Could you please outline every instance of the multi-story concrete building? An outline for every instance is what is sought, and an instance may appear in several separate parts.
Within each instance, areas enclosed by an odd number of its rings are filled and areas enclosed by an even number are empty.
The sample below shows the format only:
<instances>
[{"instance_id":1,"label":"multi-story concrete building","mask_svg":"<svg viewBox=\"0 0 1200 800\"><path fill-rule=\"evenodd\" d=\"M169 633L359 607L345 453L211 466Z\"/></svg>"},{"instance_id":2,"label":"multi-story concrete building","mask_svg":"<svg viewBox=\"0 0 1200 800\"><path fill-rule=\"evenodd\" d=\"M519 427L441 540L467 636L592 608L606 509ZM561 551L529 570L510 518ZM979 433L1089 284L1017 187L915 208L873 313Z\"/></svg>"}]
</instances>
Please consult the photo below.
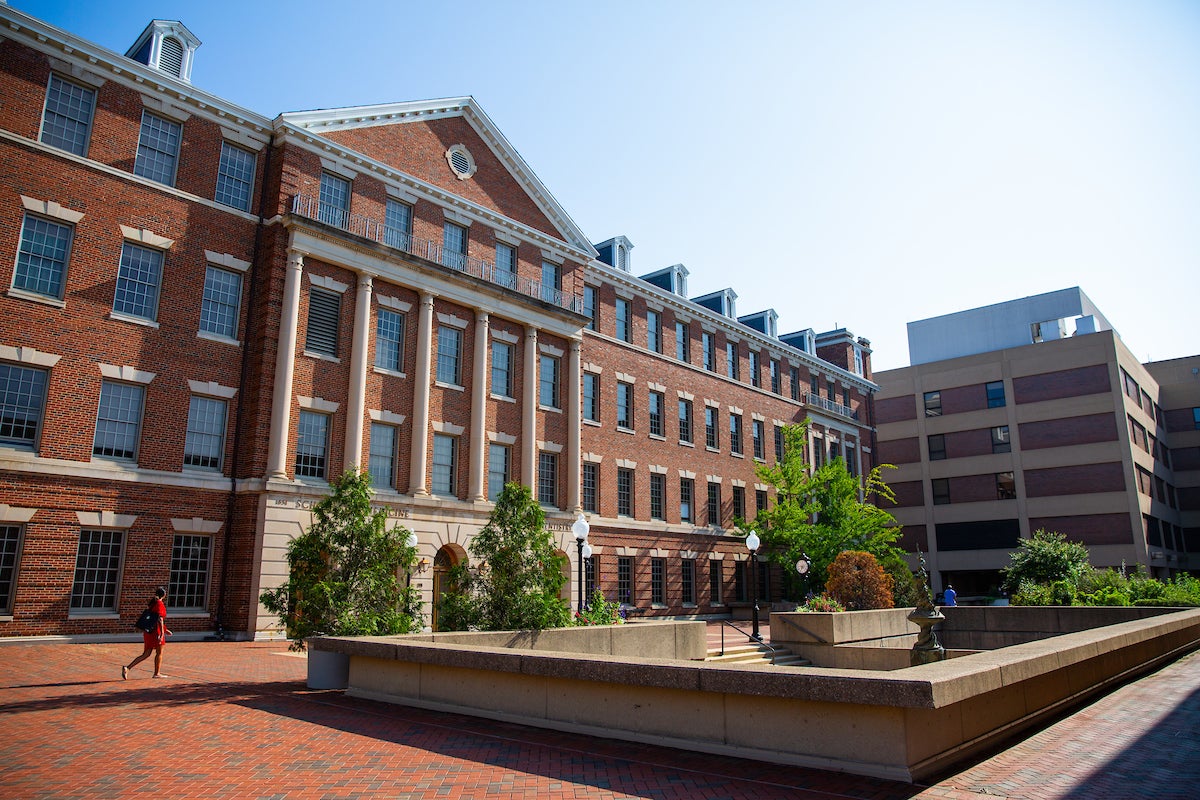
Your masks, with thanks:
<instances>
[{"instance_id":1,"label":"multi-story concrete building","mask_svg":"<svg viewBox=\"0 0 1200 800\"><path fill-rule=\"evenodd\" d=\"M732 289L688 299L682 264L635 277L630 242L622 236L594 246L471 97L260 117L189 84L199 40L179 22L154 21L123 57L0 5L0 149L8 198L0 204L0 284L0 617L0 635L127 633L151 587L168 584L176 633L251 635L274 625L256 603L260 590L283 580L286 548L334 477L355 466L370 470L380 508L417 535L422 563L415 580L432 611L447 567L464 559L503 482L516 479L532 488L574 569L577 552L569 527L579 512L591 519L593 552L587 579L607 594L655 614L721 614L750 597L747 552L730 528L771 500L754 467L778 458L783 424L812 418L811 458L844 457L858 473L872 467L870 344L844 330L778 335L775 310L737 316ZM769 570L760 570L762 598L775 595Z\"/></svg>"},{"instance_id":2,"label":"multi-story concrete building","mask_svg":"<svg viewBox=\"0 0 1200 800\"><path fill-rule=\"evenodd\" d=\"M937 588L952 582L961 594L994 592L1019 540L1044 527L1087 545L1095 566L1142 565L1158 576L1200 568L1200 541L1196 541L1196 448L1194 407L1200 406L1200 380L1186 368L1199 362L1197 358L1142 365L1083 292L1074 288L909 323L910 367L878 373L880 388L876 403L880 461L899 467L887 477L898 498L897 519L904 527L905 549L925 551Z\"/></svg>"}]
</instances>

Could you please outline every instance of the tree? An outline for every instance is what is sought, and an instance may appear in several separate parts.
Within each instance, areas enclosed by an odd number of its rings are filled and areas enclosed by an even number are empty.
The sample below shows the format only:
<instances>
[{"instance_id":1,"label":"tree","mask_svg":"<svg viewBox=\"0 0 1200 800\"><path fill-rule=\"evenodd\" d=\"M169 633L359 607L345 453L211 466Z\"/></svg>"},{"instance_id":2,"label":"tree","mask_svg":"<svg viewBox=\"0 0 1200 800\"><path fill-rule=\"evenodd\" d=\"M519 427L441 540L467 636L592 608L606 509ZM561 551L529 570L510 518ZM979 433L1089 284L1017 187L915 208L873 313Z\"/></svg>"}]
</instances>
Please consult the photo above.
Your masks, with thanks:
<instances>
[{"instance_id":1,"label":"tree","mask_svg":"<svg viewBox=\"0 0 1200 800\"><path fill-rule=\"evenodd\" d=\"M1073 588L1090 568L1088 551L1082 543L1068 542L1063 534L1038 529L1030 539L1021 540L1017 549L1010 554L1011 565L1003 571L1006 588L1011 592L1017 592L1023 583L1028 583L1049 585L1061 581L1068 582Z\"/></svg>"},{"instance_id":2,"label":"tree","mask_svg":"<svg viewBox=\"0 0 1200 800\"><path fill-rule=\"evenodd\" d=\"M444 628L455 630L474 628L485 630L536 630L571 625L571 611L559 595L566 578L562 572L566 559L557 552L552 536L545 526L545 515L527 487L517 483L508 483L500 494L487 524L472 540L469 549L478 566L472 568L461 565L454 568L449 576L453 589L444 596L439 611L439 620Z\"/></svg>"},{"instance_id":3,"label":"tree","mask_svg":"<svg viewBox=\"0 0 1200 800\"><path fill-rule=\"evenodd\" d=\"M827 595L841 603L849 610L863 610L892 608L894 604L890 586L892 581L874 556L867 552L847 550L840 553L829 567L829 577L825 587Z\"/></svg>"},{"instance_id":4,"label":"tree","mask_svg":"<svg viewBox=\"0 0 1200 800\"><path fill-rule=\"evenodd\" d=\"M261 593L260 600L268 610L278 615L294 650L303 650L305 637L323 634L344 636L400 634L421 630L417 590L399 583L399 574L413 569L416 550L407 544L408 531L402 527L388 528L386 510L372 510L369 475L352 469L333 482L333 492L313 507L313 524L288 545L289 578L281 587Z\"/></svg>"},{"instance_id":5,"label":"tree","mask_svg":"<svg viewBox=\"0 0 1200 800\"><path fill-rule=\"evenodd\" d=\"M774 466L760 465L755 469L759 478L776 489L776 502L772 507L759 512L752 523L737 522L742 531L756 531L763 543L762 551L780 565L789 589L797 594L801 586L794 565L805 554L812 562L808 576L810 589L819 594L827 579L829 565L844 550L860 550L870 553L883 563L902 558L903 552L893 544L899 538L899 528L892 516L872 503L861 500L859 480L849 473L843 460L837 457L811 473L806 459L808 421L796 425L784 426L784 458ZM892 465L878 465L863 478L862 497L878 497L894 503L895 495L881 478L881 469Z\"/></svg>"}]
</instances>

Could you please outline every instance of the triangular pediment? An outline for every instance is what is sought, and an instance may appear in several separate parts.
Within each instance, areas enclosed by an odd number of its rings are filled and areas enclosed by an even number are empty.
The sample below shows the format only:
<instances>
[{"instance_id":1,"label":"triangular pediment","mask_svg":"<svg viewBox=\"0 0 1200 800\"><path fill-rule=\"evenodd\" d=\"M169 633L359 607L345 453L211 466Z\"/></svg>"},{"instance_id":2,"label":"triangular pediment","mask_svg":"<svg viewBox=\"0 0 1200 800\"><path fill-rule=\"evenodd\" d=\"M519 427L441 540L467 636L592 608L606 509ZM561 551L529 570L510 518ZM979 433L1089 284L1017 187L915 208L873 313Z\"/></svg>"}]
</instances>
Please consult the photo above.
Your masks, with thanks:
<instances>
[{"instance_id":1,"label":"triangular pediment","mask_svg":"<svg viewBox=\"0 0 1200 800\"><path fill-rule=\"evenodd\" d=\"M590 242L511 144L471 97L456 98L286 113L280 118L290 125L458 197L561 240L592 257L596 253ZM456 169L465 165L462 157L453 155L456 147L465 150L471 170Z\"/></svg>"}]
</instances>

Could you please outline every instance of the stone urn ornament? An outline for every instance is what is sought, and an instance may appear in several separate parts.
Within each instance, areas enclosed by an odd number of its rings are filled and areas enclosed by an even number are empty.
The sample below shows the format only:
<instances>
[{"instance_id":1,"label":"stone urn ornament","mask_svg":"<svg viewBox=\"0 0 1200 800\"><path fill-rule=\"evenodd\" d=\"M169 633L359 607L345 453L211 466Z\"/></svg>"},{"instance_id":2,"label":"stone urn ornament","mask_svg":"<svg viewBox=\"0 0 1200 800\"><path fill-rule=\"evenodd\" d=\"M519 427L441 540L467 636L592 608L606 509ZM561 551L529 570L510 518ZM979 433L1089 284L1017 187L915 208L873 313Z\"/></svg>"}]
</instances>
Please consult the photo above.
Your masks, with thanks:
<instances>
[{"instance_id":1,"label":"stone urn ornament","mask_svg":"<svg viewBox=\"0 0 1200 800\"><path fill-rule=\"evenodd\" d=\"M945 650L938 640L933 627L946 619L933 604L932 593L923 553L918 549L922 589L921 597L916 607L907 617L909 621L917 625L920 630L917 640L910 652L910 665L915 666L945 660Z\"/></svg>"}]
</instances>

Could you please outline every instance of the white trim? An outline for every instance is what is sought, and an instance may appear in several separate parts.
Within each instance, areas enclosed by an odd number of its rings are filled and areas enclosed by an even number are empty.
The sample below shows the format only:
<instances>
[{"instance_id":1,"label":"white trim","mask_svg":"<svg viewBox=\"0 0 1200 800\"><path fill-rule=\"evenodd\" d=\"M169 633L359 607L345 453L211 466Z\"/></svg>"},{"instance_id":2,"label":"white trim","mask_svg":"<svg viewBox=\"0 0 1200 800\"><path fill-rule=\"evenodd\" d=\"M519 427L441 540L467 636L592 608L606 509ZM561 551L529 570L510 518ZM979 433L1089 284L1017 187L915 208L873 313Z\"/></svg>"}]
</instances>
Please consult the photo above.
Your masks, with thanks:
<instances>
[{"instance_id":1,"label":"white trim","mask_svg":"<svg viewBox=\"0 0 1200 800\"><path fill-rule=\"evenodd\" d=\"M390 424L399 426L404 424L407 416L386 410L368 409L368 414L370 419L375 422Z\"/></svg>"},{"instance_id":2,"label":"white trim","mask_svg":"<svg viewBox=\"0 0 1200 800\"><path fill-rule=\"evenodd\" d=\"M746 484L745 480L737 479L731 479L730 482L731 486L742 488L745 488Z\"/></svg>"},{"instance_id":3,"label":"white trim","mask_svg":"<svg viewBox=\"0 0 1200 800\"><path fill-rule=\"evenodd\" d=\"M439 312L436 316L439 323L448 326L459 329L466 329L470 321L452 315Z\"/></svg>"},{"instance_id":4,"label":"white trim","mask_svg":"<svg viewBox=\"0 0 1200 800\"><path fill-rule=\"evenodd\" d=\"M494 233L496 238L499 243L502 243L518 249L521 243L521 239L511 232L500 229L494 229Z\"/></svg>"},{"instance_id":5,"label":"white trim","mask_svg":"<svg viewBox=\"0 0 1200 800\"><path fill-rule=\"evenodd\" d=\"M706 475L706 479L708 483L713 483L720 484L723 482L723 478L720 476L710 475Z\"/></svg>"},{"instance_id":6,"label":"white trim","mask_svg":"<svg viewBox=\"0 0 1200 800\"><path fill-rule=\"evenodd\" d=\"M6 345L0 345L0 359L15 362L47 367L55 367L62 357L61 355L46 353L31 347L23 346L14 347Z\"/></svg>"},{"instance_id":7,"label":"white trim","mask_svg":"<svg viewBox=\"0 0 1200 800\"><path fill-rule=\"evenodd\" d=\"M623 372L616 372L616 380L627 383L635 384L638 381L635 377Z\"/></svg>"},{"instance_id":8,"label":"white trim","mask_svg":"<svg viewBox=\"0 0 1200 800\"><path fill-rule=\"evenodd\" d=\"M599 374L603 373L603 368L599 365L590 362L586 362L581 365L581 370L584 372Z\"/></svg>"},{"instance_id":9,"label":"white trim","mask_svg":"<svg viewBox=\"0 0 1200 800\"><path fill-rule=\"evenodd\" d=\"M139 229L124 225L119 225L123 238L144 244L148 246L160 249L168 250L172 248L176 241L159 235L147 229Z\"/></svg>"},{"instance_id":10,"label":"white trim","mask_svg":"<svg viewBox=\"0 0 1200 800\"><path fill-rule=\"evenodd\" d=\"M141 97L144 109L148 109L155 114L165 117L172 121L182 124L187 122L193 114L163 96L142 94Z\"/></svg>"},{"instance_id":11,"label":"white trim","mask_svg":"<svg viewBox=\"0 0 1200 800\"><path fill-rule=\"evenodd\" d=\"M219 125L224 140L248 150L253 151L257 154L263 150L269 141L269 137L242 129L236 129L223 125Z\"/></svg>"},{"instance_id":12,"label":"white trim","mask_svg":"<svg viewBox=\"0 0 1200 800\"><path fill-rule=\"evenodd\" d=\"M306 272L311 284L339 294L344 294L350 286L326 276L317 275L311 272Z\"/></svg>"},{"instance_id":13,"label":"white trim","mask_svg":"<svg viewBox=\"0 0 1200 800\"><path fill-rule=\"evenodd\" d=\"M719 401L708 398L704 398L703 403L706 407L710 407L719 409L721 405Z\"/></svg>"},{"instance_id":14,"label":"white trim","mask_svg":"<svg viewBox=\"0 0 1200 800\"><path fill-rule=\"evenodd\" d=\"M501 342L514 345L519 342L519 336L515 334L497 328L491 327L490 331L492 338Z\"/></svg>"},{"instance_id":15,"label":"white trim","mask_svg":"<svg viewBox=\"0 0 1200 800\"><path fill-rule=\"evenodd\" d=\"M239 259L227 253L219 253L209 250L205 250L206 261L211 264L245 273L251 265L251 262Z\"/></svg>"},{"instance_id":16,"label":"white trim","mask_svg":"<svg viewBox=\"0 0 1200 800\"><path fill-rule=\"evenodd\" d=\"M668 471L667 467L659 465L652 464L647 467L651 473L657 474L661 474L665 475Z\"/></svg>"},{"instance_id":17,"label":"white trim","mask_svg":"<svg viewBox=\"0 0 1200 800\"><path fill-rule=\"evenodd\" d=\"M581 455L582 461L588 463L595 463L597 464L602 462L604 457L603 455L588 452Z\"/></svg>"},{"instance_id":18,"label":"white trim","mask_svg":"<svg viewBox=\"0 0 1200 800\"><path fill-rule=\"evenodd\" d=\"M562 453L564 449L563 445L554 442L538 440L537 442L538 450L541 451L557 454Z\"/></svg>"},{"instance_id":19,"label":"white trim","mask_svg":"<svg viewBox=\"0 0 1200 800\"><path fill-rule=\"evenodd\" d=\"M103 377L114 380L118 380L132 383L147 384L151 383L156 376L156 373L138 370L132 366L126 365L120 366L101 363L97 365Z\"/></svg>"},{"instance_id":20,"label":"white trim","mask_svg":"<svg viewBox=\"0 0 1200 800\"><path fill-rule=\"evenodd\" d=\"M648 551L648 555L654 558L666 558L670 557L670 551L662 548L653 548Z\"/></svg>"},{"instance_id":21,"label":"white trim","mask_svg":"<svg viewBox=\"0 0 1200 800\"><path fill-rule=\"evenodd\" d=\"M117 514L109 510L97 511L99 512L75 511L80 527L94 528L127 529L132 527L138 519L138 515L125 515Z\"/></svg>"},{"instance_id":22,"label":"white trim","mask_svg":"<svg viewBox=\"0 0 1200 800\"><path fill-rule=\"evenodd\" d=\"M760 421L765 423L766 419L765 416L757 412L751 412L751 419L755 421Z\"/></svg>"},{"instance_id":23,"label":"white trim","mask_svg":"<svg viewBox=\"0 0 1200 800\"><path fill-rule=\"evenodd\" d=\"M708 560L713 561L723 561L725 557L725 553L718 551L708 552Z\"/></svg>"},{"instance_id":24,"label":"white trim","mask_svg":"<svg viewBox=\"0 0 1200 800\"><path fill-rule=\"evenodd\" d=\"M326 413L336 413L339 407L339 403L330 401L317 397L297 396L297 403L301 409Z\"/></svg>"},{"instance_id":25,"label":"white trim","mask_svg":"<svg viewBox=\"0 0 1200 800\"><path fill-rule=\"evenodd\" d=\"M682 390L678 390L677 393L679 398L693 403L695 398L694 394L686 392Z\"/></svg>"},{"instance_id":26,"label":"white trim","mask_svg":"<svg viewBox=\"0 0 1200 800\"><path fill-rule=\"evenodd\" d=\"M47 56L47 60L50 64L53 70L68 75L72 78L96 88L100 88L107 82L105 78L93 71L78 65L53 56Z\"/></svg>"},{"instance_id":27,"label":"white trim","mask_svg":"<svg viewBox=\"0 0 1200 800\"><path fill-rule=\"evenodd\" d=\"M646 387L652 391L661 393L665 393L666 388L664 385L653 382L648 382Z\"/></svg>"},{"instance_id":28,"label":"white trim","mask_svg":"<svg viewBox=\"0 0 1200 800\"><path fill-rule=\"evenodd\" d=\"M558 358L562 357L564 353L562 349L546 343L539 342L539 351L541 354L548 355Z\"/></svg>"},{"instance_id":29,"label":"white trim","mask_svg":"<svg viewBox=\"0 0 1200 800\"><path fill-rule=\"evenodd\" d=\"M616 548L616 554L619 556L632 557L636 557L639 552L638 548L625 546Z\"/></svg>"},{"instance_id":30,"label":"white trim","mask_svg":"<svg viewBox=\"0 0 1200 800\"><path fill-rule=\"evenodd\" d=\"M769 488L767 484L755 483L754 486L756 491L762 491L766 492Z\"/></svg>"},{"instance_id":31,"label":"white trim","mask_svg":"<svg viewBox=\"0 0 1200 800\"><path fill-rule=\"evenodd\" d=\"M636 469L638 463L627 459L619 459L615 461L617 468Z\"/></svg>"},{"instance_id":32,"label":"white trim","mask_svg":"<svg viewBox=\"0 0 1200 800\"><path fill-rule=\"evenodd\" d=\"M467 147L461 143L457 143L447 148L444 157L448 164L453 175L460 180L467 180L474 176L478 170L478 166L473 156ZM461 154L468 162L468 167L465 172L461 172L455 167L453 157L455 153Z\"/></svg>"},{"instance_id":33,"label":"white trim","mask_svg":"<svg viewBox=\"0 0 1200 800\"><path fill-rule=\"evenodd\" d=\"M463 227L469 228L473 222L473 218L462 212L452 209L443 207L442 209L445 220L452 222Z\"/></svg>"},{"instance_id":34,"label":"white trim","mask_svg":"<svg viewBox=\"0 0 1200 800\"><path fill-rule=\"evenodd\" d=\"M212 381L203 382L199 381L189 380L188 383L190 391L195 394L228 399L232 398L237 394L237 389L233 387L227 387Z\"/></svg>"},{"instance_id":35,"label":"white trim","mask_svg":"<svg viewBox=\"0 0 1200 800\"><path fill-rule=\"evenodd\" d=\"M455 424L439 421L433 421L429 424L435 432L453 436L461 436L465 430L464 426L453 425Z\"/></svg>"},{"instance_id":36,"label":"white trim","mask_svg":"<svg viewBox=\"0 0 1200 800\"><path fill-rule=\"evenodd\" d=\"M22 205L26 210L42 216L58 219L71 224L75 224L81 221L86 215L82 212L74 211L64 207L56 201L43 201L21 195Z\"/></svg>"},{"instance_id":37,"label":"white trim","mask_svg":"<svg viewBox=\"0 0 1200 800\"><path fill-rule=\"evenodd\" d=\"M32 518L40 509L19 507L6 504L0 503L0 521L11 523L28 523Z\"/></svg>"},{"instance_id":38,"label":"white trim","mask_svg":"<svg viewBox=\"0 0 1200 800\"><path fill-rule=\"evenodd\" d=\"M511 446L516 444L517 440L517 436L494 431L488 431L488 441L495 443Z\"/></svg>"},{"instance_id":39,"label":"white trim","mask_svg":"<svg viewBox=\"0 0 1200 800\"><path fill-rule=\"evenodd\" d=\"M335 160L321 156L320 161L323 170L339 177L352 181L357 178L358 173L347 166Z\"/></svg>"},{"instance_id":40,"label":"white trim","mask_svg":"<svg viewBox=\"0 0 1200 800\"><path fill-rule=\"evenodd\" d=\"M222 527L223 523L219 521L205 520L198 517L194 517L189 519L183 518L171 518L172 527L176 532L191 533L214 534L219 532Z\"/></svg>"},{"instance_id":41,"label":"white trim","mask_svg":"<svg viewBox=\"0 0 1200 800\"><path fill-rule=\"evenodd\" d=\"M734 414L743 415L743 411L740 407L732 406L732 405L728 407L729 412Z\"/></svg>"},{"instance_id":42,"label":"white trim","mask_svg":"<svg viewBox=\"0 0 1200 800\"><path fill-rule=\"evenodd\" d=\"M403 313L407 313L412 309L412 304L391 296L376 293L375 296L377 304L382 307Z\"/></svg>"},{"instance_id":43,"label":"white trim","mask_svg":"<svg viewBox=\"0 0 1200 800\"><path fill-rule=\"evenodd\" d=\"M693 471L685 470L681 469L678 470L680 478L690 479L694 480L697 474Z\"/></svg>"},{"instance_id":44,"label":"white trim","mask_svg":"<svg viewBox=\"0 0 1200 800\"><path fill-rule=\"evenodd\" d=\"M403 203L412 206L417 203L419 198L417 194L410 189L406 187L394 185L390 183L385 183L385 190L389 198Z\"/></svg>"},{"instance_id":45,"label":"white trim","mask_svg":"<svg viewBox=\"0 0 1200 800\"><path fill-rule=\"evenodd\" d=\"M565 258L562 254L555 253L545 248L541 248L542 260L561 266L565 263Z\"/></svg>"}]
</instances>

